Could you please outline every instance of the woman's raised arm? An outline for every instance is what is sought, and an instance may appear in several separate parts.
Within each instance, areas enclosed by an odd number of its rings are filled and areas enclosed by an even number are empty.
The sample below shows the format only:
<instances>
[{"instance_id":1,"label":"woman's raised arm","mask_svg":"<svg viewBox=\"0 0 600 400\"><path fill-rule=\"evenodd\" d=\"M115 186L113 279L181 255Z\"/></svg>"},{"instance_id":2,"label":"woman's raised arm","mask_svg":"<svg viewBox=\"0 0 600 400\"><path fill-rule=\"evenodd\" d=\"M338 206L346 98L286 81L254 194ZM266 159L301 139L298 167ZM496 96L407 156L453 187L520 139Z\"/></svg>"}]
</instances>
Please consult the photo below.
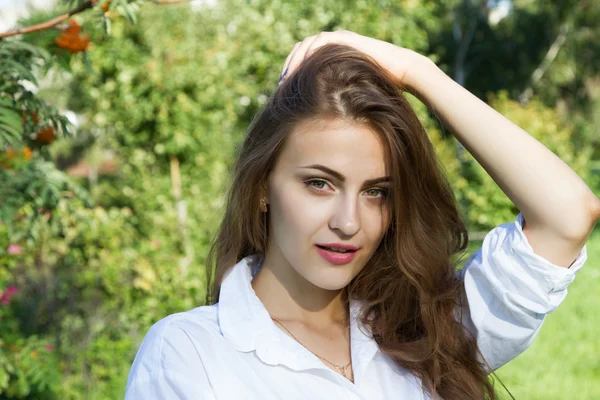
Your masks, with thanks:
<instances>
[{"instance_id":1,"label":"woman's raised arm","mask_svg":"<svg viewBox=\"0 0 600 400\"><path fill-rule=\"evenodd\" d=\"M580 177L563 161L536 139L451 79L428 60L409 74L411 81L410 85L423 100L450 129L456 137L469 151L522 213L525 220L523 231L534 252L556 265L564 267L570 266L585 244L600 215L600 201Z\"/></svg>"},{"instance_id":2,"label":"woman's raised arm","mask_svg":"<svg viewBox=\"0 0 600 400\"><path fill-rule=\"evenodd\" d=\"M303 59L317 48L328 43L346 44L366 53L396 77L399 83L416 95L429 106L484 168L522 213L525 220L524 232L534 252L558 266L569 267L581 251L600 215L600 201L580 177L563 161L540 142L451 79L429 59L413 51L347 31L321 32L296 44L287 59L282 70L283 79L295 69Z\"/></svg>"}]
</instances>

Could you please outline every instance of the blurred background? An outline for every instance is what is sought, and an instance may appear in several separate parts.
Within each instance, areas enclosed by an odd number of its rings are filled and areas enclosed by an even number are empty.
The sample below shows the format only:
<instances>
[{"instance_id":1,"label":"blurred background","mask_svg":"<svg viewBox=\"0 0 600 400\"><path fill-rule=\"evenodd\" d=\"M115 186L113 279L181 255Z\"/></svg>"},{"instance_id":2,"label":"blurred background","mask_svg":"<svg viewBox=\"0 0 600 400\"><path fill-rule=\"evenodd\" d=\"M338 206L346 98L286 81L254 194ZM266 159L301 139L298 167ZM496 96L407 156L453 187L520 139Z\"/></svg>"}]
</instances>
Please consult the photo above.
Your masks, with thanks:
<instances>
[{"instance_id":1,"label":"blurred background","mask_svg":"<svg viewBox=\"0 0 600 400\"><path fill-rule=\"evenodd\" d=\"M123 399L128 370L142 338L153 323L169 314L203 305L205 293L205 256L222 214L230 167L248 124L276 87L282 64L295 42L324 30L346 29L413 49L433 59L448 75L533 135L573 168L600 196L600 2L580 0L375 0L351 1L215 0L207 1L155 0L37 1L0 0L0 399ZM600 342L596 336L600 320L600 234L597 229L588 243L588 260L558 311L548 316L537 339L526 352L496 372L516 399L600 399ZM518 211L473 158L419 101L411 97L447 172L471 232L470 252L477 250L485 234L497 224L513 221ZM510 398L497 382L502 398Z\"/></svg>"}]
</instances>

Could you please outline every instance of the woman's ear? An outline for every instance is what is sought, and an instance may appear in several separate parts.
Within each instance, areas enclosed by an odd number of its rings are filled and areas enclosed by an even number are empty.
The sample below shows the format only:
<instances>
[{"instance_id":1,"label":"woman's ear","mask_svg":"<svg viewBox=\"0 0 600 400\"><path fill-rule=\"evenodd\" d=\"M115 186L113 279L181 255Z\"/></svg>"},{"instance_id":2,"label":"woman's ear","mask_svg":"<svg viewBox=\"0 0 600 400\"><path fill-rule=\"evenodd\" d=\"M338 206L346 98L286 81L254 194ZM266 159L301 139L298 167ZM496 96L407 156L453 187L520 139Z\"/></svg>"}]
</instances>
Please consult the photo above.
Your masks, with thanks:
<instances>
[{"instance_id":1,"label":"woman's ear","mask_svg":"<svg viewBox=\"0 0 600 400\"><path fill-rule=\"evenodd\" d=\"M269 204L269 197L268 186L266 183L262 183L261 186L259 193L260 193L260 198L266 197L266 204Z\"/></svg>"}]
</instances>

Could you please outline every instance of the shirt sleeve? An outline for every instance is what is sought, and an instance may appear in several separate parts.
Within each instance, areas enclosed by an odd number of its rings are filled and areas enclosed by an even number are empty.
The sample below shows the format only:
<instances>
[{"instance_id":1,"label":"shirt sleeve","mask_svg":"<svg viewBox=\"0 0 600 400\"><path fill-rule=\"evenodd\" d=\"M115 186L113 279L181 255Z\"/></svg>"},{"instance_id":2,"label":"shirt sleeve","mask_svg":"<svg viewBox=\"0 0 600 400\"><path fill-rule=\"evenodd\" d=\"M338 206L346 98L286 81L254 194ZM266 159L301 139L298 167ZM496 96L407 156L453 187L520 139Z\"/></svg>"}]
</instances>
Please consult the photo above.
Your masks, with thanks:
<instances>
[{"instance_id":1,"label":"shirt sleeve","mask_svg":"<svg viewBox=\"0 0 600 400\"><path fill-rule=\"evenodd\" d=\"M129 372L125 395L125 400L188 400L193 399L214 400L215 396L207 377L206 371L203 365L191 340L183 328L177 326L170 317L166 317L152 326L142 341Z\"/></svg>"},{"instance_id":2,"label":"shirt sleeve","mask_svg":"<svg viewBox=\"0 0 600 400\"><path fill-rule=\"evenodd\" d=\"M537 335L546 315L554 311L567 295L567 288L588 257L585 245L569 268L560 267L534 253L522 229L524 220L520 212L514 222L500 225L487 234L480 249L469 259L460 273L464 280L465 295L467 301L463 303L461 321L467 330L472 333L483 356L493 371L513 359L527 349Z\"/></svg>"}]
</instances>

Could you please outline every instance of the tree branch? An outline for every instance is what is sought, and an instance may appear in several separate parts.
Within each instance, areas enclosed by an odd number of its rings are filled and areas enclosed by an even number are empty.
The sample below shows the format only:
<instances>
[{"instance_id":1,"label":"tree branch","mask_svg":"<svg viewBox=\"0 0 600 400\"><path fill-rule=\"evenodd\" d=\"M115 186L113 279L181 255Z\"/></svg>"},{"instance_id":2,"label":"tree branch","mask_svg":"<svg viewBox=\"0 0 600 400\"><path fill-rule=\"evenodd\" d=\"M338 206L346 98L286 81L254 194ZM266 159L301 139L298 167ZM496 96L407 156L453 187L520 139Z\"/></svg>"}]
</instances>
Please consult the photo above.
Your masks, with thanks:
<instances>
[{"instance_id":1,"label":"tree branch","mask_svg":"<svg viewBox=\"0 0 600 400\"><path fill-rule=\"evenodd\" d=\"M532 75L530 84L527 87L519 96L519 101L522 105L528 103L533 93L533 88L543 76L555 58L566 40L568 31L568 24L565 22L561 27L557 36L547 52L542 62L535 70Z\"/></svg>"},{"instance_id":2,"label":"tree branch","mask_svg":"<svg viewBox=\"0 0 600 400\"><path fill-rule=\"evenodd\" d=\"M20 28L2 33L0 33L0 39L21 34L23 34L51 28L74 15L82 12L93 7L99 0L88 0L69 12L58 16L48 21L27 27ZM192 0L149 0L156 4L166 5L190 2Z\"/></svg>"},{"instance_id":3,"label":"tree branch","mask_svg":"<svg viewBox=\"0 0 600 400\"><path fill-rule=\"evenodd\" d=\"M477 16L469 18L469 24L467 28L467 32L461 35L461 42L457 51L455 63L455 79L461 86L465 86L466 81L465 62L467 53L473 39L477 30L478 23ZM460 23L456 22L458 24Z\"/></svg>"},{"instance_id":4,"label":"tree branch","mask_svg":"<svg viewBox=\"0 0 600 400\"><path fill-rule=\"evenodd\" d=\"M82 12L88 9L93 7L97 0L90 0L81 4L77 7L70 11L64 14L58 16L48 21L27 27L20 28L2 33L0 33L0 39L8 37L32 32L51 28L74 15Z\"/></svg>"},{"instance_id":5,"label":"tree branch","mask_svg":"<svg viewBox=\"0 0 600 400\"><path fill-rule=\"evenodd\" d=\"M522 105L528 103L533 93L533 88L543 76L556 57L559 51L566 41L569 30L570 23L574 21L575 15L581 12L585 12L591 3L590 0L581 0L566 18L561 25L557 36L547 52L543 60L533 73L529 84L519 96L519 101Z\"/></svg>"}]
</instances>

